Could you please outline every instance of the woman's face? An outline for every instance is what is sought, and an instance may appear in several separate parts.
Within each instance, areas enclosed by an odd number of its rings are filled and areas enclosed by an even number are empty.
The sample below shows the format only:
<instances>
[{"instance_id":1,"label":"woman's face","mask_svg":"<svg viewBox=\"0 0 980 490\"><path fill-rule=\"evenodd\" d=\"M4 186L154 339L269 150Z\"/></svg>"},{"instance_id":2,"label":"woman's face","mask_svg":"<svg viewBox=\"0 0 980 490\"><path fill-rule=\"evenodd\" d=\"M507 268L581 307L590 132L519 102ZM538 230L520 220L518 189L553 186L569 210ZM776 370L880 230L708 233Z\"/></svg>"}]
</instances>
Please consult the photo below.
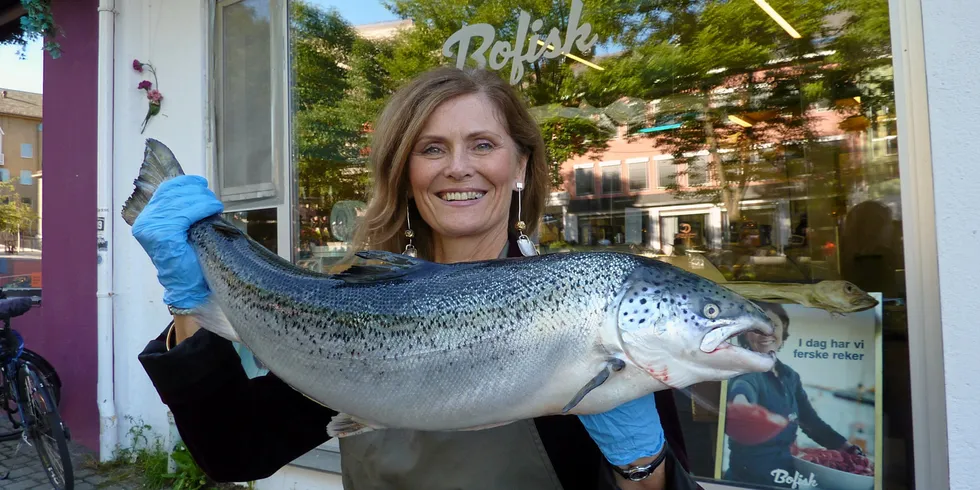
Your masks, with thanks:
<instances>
[{"instance_id":1,"label":"woman's face","mask_svg":"<svg viewBox=\"0 0 980 490\"><path fill-rule=\"evenodd\" d=\"M754 351L762 353L767 353L771 351L778 352L782 346L783 342L783 334L785 326L782 320L773 312L766 310L766 314L773 323L774 329L772 336L763 335L753 332L746 333L746 339L749 343L749 347Z\"/></svg>"},{"instance_id":2,"label":"woman's face","mask_svg":"<svg viewBox=\"0 0 980 490\"><path fill-rule=\"evenodd\" d=\"M512 194L519 179L522 183L527 159L521 155L506 128L498 119L497 112L491 101L481 94L472 94L451 99L441 104L429 118L413 148L409 163L409 176L412 195L422 217L431 227L435 235L454 238L487 235L499 231L506 233Z\"/></svg>"}]
</instances>

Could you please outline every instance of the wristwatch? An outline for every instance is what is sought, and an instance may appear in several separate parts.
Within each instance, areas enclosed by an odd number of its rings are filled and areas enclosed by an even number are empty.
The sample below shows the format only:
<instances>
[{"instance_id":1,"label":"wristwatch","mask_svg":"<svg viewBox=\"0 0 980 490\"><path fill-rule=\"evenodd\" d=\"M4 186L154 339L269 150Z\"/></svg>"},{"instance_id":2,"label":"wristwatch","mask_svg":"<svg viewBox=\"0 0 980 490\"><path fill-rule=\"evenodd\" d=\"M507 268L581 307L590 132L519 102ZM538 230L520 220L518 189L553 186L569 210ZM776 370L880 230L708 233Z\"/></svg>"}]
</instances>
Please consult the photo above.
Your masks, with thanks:
<instances>
[{"instance_id":1,"label":"wristwatch","mask_svg":"<svg viewBox=\"0 0 980 490\"><path fill-rule=\"evenodd\" d=\"M665 459L667 454L666 447L665 447L654 460L648 464L640 466L631 466L625 469L619 466L613 466L617 473L618 473L626 479L630 481L641 481L649 477Z\"/></svg>"}]
</instances>

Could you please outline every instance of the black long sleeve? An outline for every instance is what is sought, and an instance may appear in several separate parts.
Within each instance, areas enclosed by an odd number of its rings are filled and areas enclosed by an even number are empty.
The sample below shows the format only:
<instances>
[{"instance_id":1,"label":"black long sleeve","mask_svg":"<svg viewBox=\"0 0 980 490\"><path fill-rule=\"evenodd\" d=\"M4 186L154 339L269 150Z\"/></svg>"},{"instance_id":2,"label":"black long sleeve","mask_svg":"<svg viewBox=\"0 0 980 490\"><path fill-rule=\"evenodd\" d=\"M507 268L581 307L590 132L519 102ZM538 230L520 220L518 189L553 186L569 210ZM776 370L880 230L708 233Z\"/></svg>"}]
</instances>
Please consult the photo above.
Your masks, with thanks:
<instances>
[{"instance_id":1,"label":"black long sleeve","mask_svg":"<svg viewBox=\"0 0 980 490\"><path fill-rule=\"evenodd\" d=\"M150 342L138 357L163 401L171 410L180 436L197 463L208 476L219 482L247 481L268 477L288 463L326 441L328 437L326 427L336 412L320 405L297 392L273 374L249 379L232 344L212 333L202 329L169 351L165 349L164 334Z\"/></svg>"}]
</instances>

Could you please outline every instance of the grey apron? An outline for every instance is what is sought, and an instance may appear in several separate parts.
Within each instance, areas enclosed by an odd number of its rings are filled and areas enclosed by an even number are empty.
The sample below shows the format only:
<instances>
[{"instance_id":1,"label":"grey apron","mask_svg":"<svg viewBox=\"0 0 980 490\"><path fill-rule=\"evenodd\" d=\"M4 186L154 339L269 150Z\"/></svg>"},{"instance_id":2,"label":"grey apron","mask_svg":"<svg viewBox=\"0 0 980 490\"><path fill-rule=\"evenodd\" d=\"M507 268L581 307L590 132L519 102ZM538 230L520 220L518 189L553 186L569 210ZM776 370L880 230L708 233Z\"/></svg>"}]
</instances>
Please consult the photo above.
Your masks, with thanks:
<instances>
[{"instance_id":1,"label":"grey apron","mask_svg":"<svg viewBox=\"0 0 980 490\"><path fill-rule=\"evenodd\" d=\"M342 478L345 490L458 490L563 490L533 420L522 420L503 426L476 431L428 432L390 429L370 432L340 439ZM508 246L504 246L499 258L507 257Z\"/></svg>"},{"instance_id":2,"label":"grey apron","mask_svg":"<svg viewBox=\"0 0 980 490\"><path fill-rule=\"evenodd\" d=\"M504 426L476 431L438 432L424 432L404 430L380 430L340 439L342 477L345 490L455 490L459 489L476 490L561 490L561 485L540 438L533 420L522 420Z\"/></svg>"}]
</instances>

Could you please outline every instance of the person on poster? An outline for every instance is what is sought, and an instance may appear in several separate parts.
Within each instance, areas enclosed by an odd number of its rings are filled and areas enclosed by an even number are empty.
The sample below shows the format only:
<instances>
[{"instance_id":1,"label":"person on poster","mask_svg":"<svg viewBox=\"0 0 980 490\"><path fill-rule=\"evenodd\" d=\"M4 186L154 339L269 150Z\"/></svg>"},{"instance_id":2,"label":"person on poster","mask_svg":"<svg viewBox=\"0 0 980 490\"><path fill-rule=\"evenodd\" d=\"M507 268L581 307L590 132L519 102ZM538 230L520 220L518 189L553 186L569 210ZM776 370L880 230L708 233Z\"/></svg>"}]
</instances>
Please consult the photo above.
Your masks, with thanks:
<instances>
[{"instance_id":1,"label":"person on poster","mask_svg":"<svg viewBox=\"0 0 980 490\"><path fill-rule=\"evenodd\" d=\"M798 373L777 359L773 369L764 373L749 373L735 377L730 382L727 396L729 404L757 405L771 413L783 416L788 422L786 427L769 440L756 444L747 444L729 437L730 461L729 467L724 476L725 480L773 486L791 486L795 469L791 448L796 441L798 429L802 429L805 434L823 447L856 454L864 454L858 446L848 443L847 439L822 420L811 405ZM756 302L772 320L775 328L771 337L752 332L738 336L739 346L758 352L779 352L789 336L790 319L784 308L780 304ZM790 477L788 482L782 483L777 482L778 469L785 471ZM729 418L727 423L740 423Z\"/></svg>"}]
</instances>

